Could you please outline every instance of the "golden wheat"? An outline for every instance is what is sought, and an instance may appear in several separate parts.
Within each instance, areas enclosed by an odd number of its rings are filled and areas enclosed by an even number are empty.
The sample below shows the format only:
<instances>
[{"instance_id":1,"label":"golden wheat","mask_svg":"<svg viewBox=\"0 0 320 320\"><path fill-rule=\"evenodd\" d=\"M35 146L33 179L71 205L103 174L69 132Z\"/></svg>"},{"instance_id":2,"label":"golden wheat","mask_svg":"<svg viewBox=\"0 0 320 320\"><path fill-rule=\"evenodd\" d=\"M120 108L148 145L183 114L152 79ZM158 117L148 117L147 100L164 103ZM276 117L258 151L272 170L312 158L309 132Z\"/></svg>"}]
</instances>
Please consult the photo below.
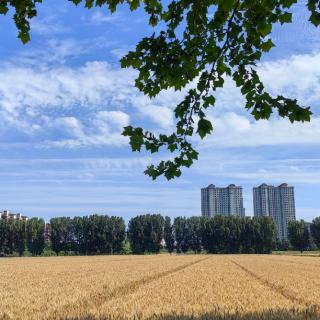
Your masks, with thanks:
<instances>
[{"instance_id":1,"label":"golden wheat","mask_svg":"<svg viewBox=\"0 0 320 320\"><path fill-rule=\"evenodd\" d=\"M252 255L160 255L156 256L123 256L63 257L7 259L0 260L0 319L28 320L104 319L119 319L126 318L147 319L151 318L164 319L232 319L246 320L253 319L320 319L320 259L307 257Z\"/></svg>"}]
</instances>

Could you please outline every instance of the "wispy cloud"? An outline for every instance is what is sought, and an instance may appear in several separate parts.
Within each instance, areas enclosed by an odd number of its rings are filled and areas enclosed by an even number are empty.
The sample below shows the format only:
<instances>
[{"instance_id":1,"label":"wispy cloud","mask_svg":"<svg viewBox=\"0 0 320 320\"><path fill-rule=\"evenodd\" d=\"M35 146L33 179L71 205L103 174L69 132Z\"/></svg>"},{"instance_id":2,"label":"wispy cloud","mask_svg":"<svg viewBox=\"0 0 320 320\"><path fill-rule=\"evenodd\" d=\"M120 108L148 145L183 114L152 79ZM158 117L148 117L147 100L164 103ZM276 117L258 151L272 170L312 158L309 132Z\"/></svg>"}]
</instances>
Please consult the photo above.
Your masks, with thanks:
<instances>
[{"instance_id":1,"label":"wispy cloud","mask_svg":"<svg viewBox=\"0 0 320 320\"><path fill-rule=\"evenodd\" d=\"M36 17L30 21L32 33L36 33L43 36L51 36L63 33L68 33L72 30L67 26L62 23L55 14L50 14L42 18L40 18Z\"/></svg>"},{"instance_id":2,"label":"wispy cloud","mask_svg":"<svg viewBox=\"0 0 320 320\"><path fill-rule=\"evenodd\" d=\"M95 11L90 17L90 22L97 25L104 24L108 23L118 25L124 22L125 21L124 17L121 16L121 14L117 13L112 14L108 12L104 13L101 11Z\"/></svg>"},{"instance_id":3,"label":"wispy cloud","mask_svg":"<svg viewBox=\"0 0 320 320\"><path fill-rule=\"evenodd\" d=\"M273 118L269 120L264 120L256 121L245 116L232 112L228 112L216 117L212 116L211 119L214 126L213 135L200 143L201 148L210 148L214 146L223 147L247 147L270 146L293 145L311 145L315 146L320 144L320 117L314 117L310 123L305 123L297 122L292 124L286 119Z\"/></svg>"},{"instance_id":4,"label":"wispy cloud","mask_svg":"<svg viewBox=\"0 0 320 320\"><path fill-rule=\"evenodd\" d=\"M63 147L74 148L88 146L120 146L128 143L128 139L121 135L123 128L129 124L129 115L121 111L101 111L94 114L92 118L87 121L86 127L80 120L73 117L67 117L55 119L55 121L48 127L58 128L60 131L60 138L58 140L48 141L43 146L47 148L51 146L58 147ZM61 138L61 132L64 130L69 137L67 138Z\"/></svg>"},{"instance_id":5,"label":"wispy cloud","mask_svg":"<svg viewBox=\"0 0 320 320\"><path fill-rule=\"evenodd\" d=\"M119 126L126 126L129 122L129 116L126 111L133 112L134 108L138 113L136 119L145 118L150 120L161 128L169 128L173 123L172 109L164 103L159 98L152 101L143 96L133 85L135 73L129 70L123 70L116 68L105 62L94 61L78 67L73 68L65 66L42 67L30 66L26 67L8 64L0 71L0 80L3 84L0 90L0 111L2 115L2 121L7 123L7 129L17 130L31 135L36 128L38 134L49 129L56 128L60 125L61 130L68 133L73 137L77 136L78 142L73 139L54 141L55 145L65 146L88 145L104 145L107 141L116 143L124 140L120 133ZM110 134L110 128L113 128L117 126L116 135Z\"/></svg>"},{"instance_id":6,"label":"wispy cloud","mask_svg":"<svg viewBox=\"0 0 320 320\"><path fill-rule=\"evenodd\" d=\"M39 134L47 129L60 127L62 137L64 131L69 133L68 139L54 140L52 145L70 147L92 145L105 145L111 142L123 144L126 140L120 135L120 125L128 125L129 118L138 123L146 119L155 125L150 127L157 131L173 129L174 119L172 110L183 97L184 93L170 90L161 93L156 98L151 100L139 92L133 85L136 73L130 70L122 70L101 61L93 61L78 67L70 67L57 65L42 67L6 64L0 72L0 80L3 85L0 89L0 111L3 119L7 124L7 128L11 127L27 134ZM317 116L316 104L320 101L320 67L320 54L293 56L288 60L261 63L259 72L266 85L274 94L285 93L290 96L297 95L300 101L310 103L315 111L315 115L311 123L299 123L291 124L288 120L275 117L268 121L256 121L242 108L243 100L237 88L228 80L226 89L218 91L217 106L210 114L214 127L213 136L201 143L201 147L208 147L212 145L228 147L275 145L320 144L320 120ZM127 120L119 123L115 135L106 130L107 125L112 127L110 116L122 114ZM61 51L68 51L67 47Z\"/></svg>"}]
</instances>

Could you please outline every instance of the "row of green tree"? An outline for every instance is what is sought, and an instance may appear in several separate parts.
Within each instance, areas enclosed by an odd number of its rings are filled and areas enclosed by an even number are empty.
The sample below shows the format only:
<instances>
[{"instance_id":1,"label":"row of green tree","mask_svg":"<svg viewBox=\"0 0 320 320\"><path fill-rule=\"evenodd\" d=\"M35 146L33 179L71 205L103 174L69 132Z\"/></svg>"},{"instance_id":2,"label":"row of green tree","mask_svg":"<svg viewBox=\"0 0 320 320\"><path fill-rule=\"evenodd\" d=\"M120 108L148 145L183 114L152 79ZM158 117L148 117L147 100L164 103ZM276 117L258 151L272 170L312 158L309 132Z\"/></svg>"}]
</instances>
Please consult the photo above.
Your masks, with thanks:
<instances>
[{"instance_id":1,"label":"row of green tree","mask_svg":"<svg viewBox=\"0 0 320 320\"><path fill-rule=\"evenodd\" d=\"M95 254L118 254L122 252L124 242L126 235L126 227L123 218L98 215L71 218L67 217L57 218L50 219L50 237L52 250L57 254L61 252L73 252L77 254L82 254L86 255Z\"/></svg>"},{"instance_id":2,"label":"row of green tree","mask_svg":"<svg viewBox=\"0 0 320 320\"><path fill-rule=\"evenodd\" d=\"M289 249L302 251L316 249L320 249L320 217L316 218L309 224L302 220L298 221L290 221L288 227L288 237L289 241L277 239L277 231L276 226L272 218L268 217L248 217L226 216L218 215L211 218L203 217L176 217L172 223L170 218L159 215L141 215L131 219L128 226L128 238L130 242L132 252L138 254L147 252L154 253L158 253L164 244L166 249L170 252L184 253L191 251L198 253L202 251L209 253L269 253L273 250L289 250Z\"/></svg>"},{"instance_id":3,"label":"row of green tree","mask_svg":"<svg viewBox=\"0 0 320 320\"><path fill-rule=\"evenodd\" d=\"M98 254L118 254L122 252L126 235L125 223L122 218L97 215L71 218L68 217L54 218L50 220L50 224L46 226L43 219L33 218L27 221L15 220L11 219L5 220L0 220L0 254L5 256L17 254L19 256L27 254L33 255L50 254L79 254L83 255Z\"/></svg>"},{"instance_id":4,"label":"row of green tree","mask_svg":"<svg viewBox=\"0 0 320 320\"><path fill-rule=\"evenodd\" d=\"M191 251L198 253L202 251L210 253L270 253L274 247L276 242L276 227L272 219L268 217L253 217L217 216L211 218L201 217L176 217L172 223L170 218L159 215L143 215L131 219L128 226L128 237L131 245L131 249L133 253L139 254L147 252L158 253L163 245L162 239L164 239L165 247L171 254L175 249L177 253L184 253Z\"/></svg>"},{"instance_id":5,"label":"row of green tree","mask_svg":"<svg viewBox=\"0 0 320 320\"><path fill-rule=\"evenodd\" d=\"M27 221L15 220L0 220L0 255L11 255L15 253L21 256L27 250L33 255L40 255L43 251L45 246L44 233L45 227L45 223L43 219L33 218Z\"/></svg>"},{"instance_id":6,"label":"row of green tree","mask_svg":"<svg viewBox=\"0 0 320 320\"><path fill-rule=\"evenodd\" d=\"M320 217L316 217L310 225L303 220L297 221L290 221L288 225L288 238L291 245L293 249L297 250L302 251L312 248L316 249L320 249Z\"/></svg>"},{"instance_id":7,"label":"row of green tree","mask_svg":"<svg viewBox=\"0 0 320 320\"><path fill-rule=\"evenodd\" d=\"M131 252L135 254L158 253L164 248L169 252L185 253L191 251L198 253L204 251L208 253L269 253L280 246L276 238L276 225L270 217L255 217L217 216L211 218L203 217L176 217L173 221L168 217L147 214L136 216L129 221L127 230L123 219L119 217L113 217L98 215L70 218L71 217L51 218L50 223L48 243L45 239L45 223L43 219L33 218L27 221L11 220L0 220L0 255L10 255L14 254L23 255L26 251L33 255L40 255L46 250L51 251L55 254L80 254L84 255L97 254L116 254ZM302 251L308 249L311 240L320 249L320 217L314 220L310 226L302 220L290 222L288 228L288 238L293 249ZM126 248L128 242L131 249Z\"/></svg>"}]
</instances>

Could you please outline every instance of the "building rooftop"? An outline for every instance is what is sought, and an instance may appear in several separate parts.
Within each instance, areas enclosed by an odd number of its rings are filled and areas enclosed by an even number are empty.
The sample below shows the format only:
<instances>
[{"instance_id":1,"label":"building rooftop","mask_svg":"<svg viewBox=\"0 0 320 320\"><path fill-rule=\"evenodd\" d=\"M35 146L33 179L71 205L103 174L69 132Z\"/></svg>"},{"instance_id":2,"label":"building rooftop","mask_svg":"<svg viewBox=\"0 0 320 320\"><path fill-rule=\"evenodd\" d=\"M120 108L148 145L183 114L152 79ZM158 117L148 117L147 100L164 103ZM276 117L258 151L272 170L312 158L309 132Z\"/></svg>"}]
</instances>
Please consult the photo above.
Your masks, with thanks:
<instances>
[{"instance_id":1,"label":"building rooftop","mask_svg":"<svg viewBox=\"0 0 320 320\"><path fill-rule=\"evenodd\" d=\"M283 183L278 186L280 187L288 187L288 184L284 183Z\"/></svg>"},{"instance_id":2,"label":"building rooftop","mask_svg":"<svg viewBox=\"0 0 320 320\"><path fill-rule=\"evenodd\" d=\"M276 187L273 185L269 185L265 183L263 183L257 187ZM287 183L283 183L278 186L279 187L288 187L288 184Z\"/></svg>"},{"instance_id":3,"label":"building rooftop","mask_svg":"<svg viewBox=\"0 0 320 320\"><path fill-rule=\"evenodd\" d=\"M229 184L228 186L224 187L218 187L213 184L209 184L211 185L207 185L209 186L202 189L214 188L218 188L222 189L227 188L242 188L241 186L237 186L234 184Z\"/></svg>"}]
</instances>

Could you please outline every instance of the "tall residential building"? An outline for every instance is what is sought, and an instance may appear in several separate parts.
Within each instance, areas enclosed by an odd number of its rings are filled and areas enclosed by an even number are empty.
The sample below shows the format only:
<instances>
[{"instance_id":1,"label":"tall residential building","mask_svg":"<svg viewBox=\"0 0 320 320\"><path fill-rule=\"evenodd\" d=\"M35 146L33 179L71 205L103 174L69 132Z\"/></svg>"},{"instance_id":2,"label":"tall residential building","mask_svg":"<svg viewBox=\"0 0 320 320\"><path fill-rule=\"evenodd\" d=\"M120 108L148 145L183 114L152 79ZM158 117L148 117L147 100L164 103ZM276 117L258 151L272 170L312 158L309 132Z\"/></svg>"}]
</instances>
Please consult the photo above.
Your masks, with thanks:
<instances>
[{"instance_id":1,"label":"tall residential building","mask_svg":"<svg viewBox=\"0 0 320 320\"><path fill-rule=\"evenodd\" d=\"M284 183L277 187L265 184L253 188L253 193L254 215L257 216L269 216L273 218L277 226L278 236L279 239L287 239L288 222L296 219L295 212L294 187L288 185Z\"/></svg>"},{"instance_id":2,"label":"tall residential building","mask_svg":"<svg viewBox=\"0 0 320 320\"><path fill-rule=\"evenodd\" d=\"M239 216L245 216L245 210L243 204L242 187L231 184L227 187L217 187L211 183L207 188L201 188L201 204L202 216L211 217L217 215L223 215L232 216L230 215Z\"/></svg>"}]
</instances>

